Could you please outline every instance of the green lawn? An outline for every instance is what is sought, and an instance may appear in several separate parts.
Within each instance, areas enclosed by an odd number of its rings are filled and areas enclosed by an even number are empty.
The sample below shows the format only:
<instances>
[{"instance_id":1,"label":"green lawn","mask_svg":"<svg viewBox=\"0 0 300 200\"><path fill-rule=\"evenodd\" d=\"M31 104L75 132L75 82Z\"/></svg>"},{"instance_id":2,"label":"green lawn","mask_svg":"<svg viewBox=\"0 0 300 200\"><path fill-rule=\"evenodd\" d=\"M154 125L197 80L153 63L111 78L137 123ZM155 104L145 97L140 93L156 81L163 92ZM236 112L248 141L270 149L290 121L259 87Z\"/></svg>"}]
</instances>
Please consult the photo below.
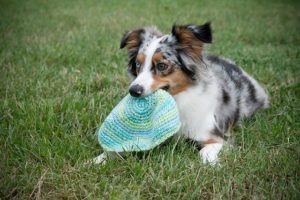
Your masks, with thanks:
<instances>
[{"instance_id":1,"label":"green lawn","mask_svg":"<svg viewBox=\"0 0 300 200\"><path fill-rule=\"evenodd\" d=\"M300 5L300 1L255 0L235 1L231 0L205 1L168 0L160 1L77 1L47 0L33 1L1 0L0 5L0 183L0 199L140 199L300 199L300 105L299 101L300 87ZM111 160L104 166L83 167L81 163L103 152L97 141L96 130L111 110L127 92L128 80L126 72L127 52L119 49L120 39L125 30L150 25L156 25L164 32L169 33L173 23L193 23L200 24L211 20L215 39L209 50L212 53L226 56L234 60L263 84L270 95L271 104L269 109L258 113L254 117L245 120L231 132L236 145L232 151L222 153L220 167L212 167L201 164L197 150L180 139L178 143L173 139L169 144L155 149L142 158L132 155L125 160Z\"/></svg>"}]
</instances>

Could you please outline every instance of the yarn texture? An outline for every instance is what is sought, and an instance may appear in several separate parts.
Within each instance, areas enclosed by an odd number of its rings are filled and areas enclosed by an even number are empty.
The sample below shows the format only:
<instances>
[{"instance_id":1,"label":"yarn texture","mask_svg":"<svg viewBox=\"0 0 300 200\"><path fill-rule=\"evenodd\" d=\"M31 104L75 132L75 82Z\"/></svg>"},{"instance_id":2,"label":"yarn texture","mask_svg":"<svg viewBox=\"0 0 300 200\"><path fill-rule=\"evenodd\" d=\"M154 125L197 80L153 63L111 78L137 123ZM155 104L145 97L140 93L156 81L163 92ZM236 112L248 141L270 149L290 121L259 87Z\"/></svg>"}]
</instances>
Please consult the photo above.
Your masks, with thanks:
<instances>
[{"instance_id":1,"label":"yarn texture","mask_svg":"<svg viewBox=\"0 0 300 200\"><path fill-rule=\"evenodd\" d=\"M129 95L125 96L121 101L112 111L105 120L98 131L98 139L100 144L105 151L123 152L126 151L142 151L149 150L157 146L176 133L177 133L181 125L179 117L179 114L176 103L172 96L164 90L159 90L147 96L137 98Z\"/></svg>"}]
</instances>

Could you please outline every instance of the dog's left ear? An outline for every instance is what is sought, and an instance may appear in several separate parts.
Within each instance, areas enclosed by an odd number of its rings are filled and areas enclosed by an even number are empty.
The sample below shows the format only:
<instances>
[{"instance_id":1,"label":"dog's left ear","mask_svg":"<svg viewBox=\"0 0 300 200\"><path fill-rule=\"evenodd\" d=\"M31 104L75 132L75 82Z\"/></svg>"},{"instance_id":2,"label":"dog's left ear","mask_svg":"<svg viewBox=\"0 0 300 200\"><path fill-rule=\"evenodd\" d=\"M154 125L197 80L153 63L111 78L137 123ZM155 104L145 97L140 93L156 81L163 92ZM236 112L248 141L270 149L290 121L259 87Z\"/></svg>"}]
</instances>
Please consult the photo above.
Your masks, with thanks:
<instances>
[{"instance_id":1,"label":"dog's left ear","mask_svg":"<svg viewBox=\"0 0 300 200\"><path fill-rule=\"evenodd\" d=\"M180 53L184 53L185 55L194 59L200 58L202 55L203 47L204 43L211 43L212 41L212 33L209 22L199 26L195 25L180 25L182 26L173 25L172 30L172 34L175 39L176 47L179 52Z\"/></svg>"},{"instance_id":2,"label":"dog's left ear","mask_svg":"<svg viewBox=\"0 0 300 200\"><path fill-rule=\"evenodd\" d=\"M127 50L131 50L135 48L138 48L141 43L141 36L143 32L144 34L144 29L135 29L137 30L130 31L125 33L122 38L121 40L120 47L122 50L125 46L126 47L129 49Z\"/></svg>"}]
</instances>

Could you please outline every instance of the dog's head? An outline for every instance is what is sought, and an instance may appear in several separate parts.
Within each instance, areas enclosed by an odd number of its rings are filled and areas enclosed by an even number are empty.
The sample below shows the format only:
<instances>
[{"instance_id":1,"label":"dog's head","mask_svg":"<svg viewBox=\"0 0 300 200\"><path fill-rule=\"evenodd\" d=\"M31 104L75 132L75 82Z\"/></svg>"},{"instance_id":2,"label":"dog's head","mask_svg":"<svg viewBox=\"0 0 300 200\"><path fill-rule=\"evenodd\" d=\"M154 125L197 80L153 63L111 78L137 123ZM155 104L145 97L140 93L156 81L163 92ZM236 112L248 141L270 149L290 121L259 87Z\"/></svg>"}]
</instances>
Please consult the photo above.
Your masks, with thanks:
<instances>
[{"instance_id":1,"label":"dog's head","mask_svg":"<svg viewBox=\"0 0 300 200\"><path fill-rule=\"evenodd\" d=\"M121 41L120 49L121 48L127 47L129 56L128 71L134 78L130 86L129 91L132 96L138 97L147 95L161 88L167 90L170 94L175 95L187 89L197 78L197 63L201 61L204 43L211 43L212 39L210 24L207 23L200 26L193 25L173 26L171 34L167 35L163 35L155 28L144 28L138 29L125 33Z\"/></svg>"}]
</instances>

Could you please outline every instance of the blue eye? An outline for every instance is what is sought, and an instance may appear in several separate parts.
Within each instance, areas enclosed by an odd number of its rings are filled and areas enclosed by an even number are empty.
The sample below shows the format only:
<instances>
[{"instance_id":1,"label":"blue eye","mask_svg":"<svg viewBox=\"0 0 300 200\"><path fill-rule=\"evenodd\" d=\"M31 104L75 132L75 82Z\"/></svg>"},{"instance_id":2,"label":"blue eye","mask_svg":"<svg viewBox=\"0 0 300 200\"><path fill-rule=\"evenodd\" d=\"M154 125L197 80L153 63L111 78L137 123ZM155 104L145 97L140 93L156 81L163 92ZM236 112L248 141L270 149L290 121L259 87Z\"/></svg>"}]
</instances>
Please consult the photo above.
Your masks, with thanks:
<instances>
[{"instance_id":1,"label":"blue eye","mask_svg":"<svg viewBox=\"0 0 300 200\"><path fill-rule=\"evenodd\" d=\"M141 67L141 64L138 62L136 62L136 67L137 69Z\"/></svg>"}]
</instances>

